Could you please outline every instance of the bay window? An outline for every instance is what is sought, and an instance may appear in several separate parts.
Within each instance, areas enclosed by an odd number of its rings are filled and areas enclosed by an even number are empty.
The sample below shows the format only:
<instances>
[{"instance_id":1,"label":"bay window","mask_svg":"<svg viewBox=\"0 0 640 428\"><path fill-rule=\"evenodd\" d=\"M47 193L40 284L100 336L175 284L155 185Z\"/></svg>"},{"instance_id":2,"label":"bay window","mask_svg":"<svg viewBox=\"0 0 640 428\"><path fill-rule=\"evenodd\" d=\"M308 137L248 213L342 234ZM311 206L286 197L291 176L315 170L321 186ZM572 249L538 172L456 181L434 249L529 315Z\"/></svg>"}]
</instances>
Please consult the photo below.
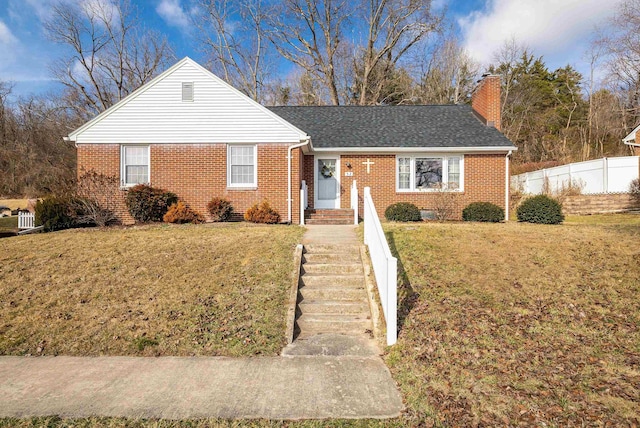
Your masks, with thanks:
<instances>
[{"instance_id":1,"label":"bay window","mask_svg":"<svg viewBox=\"0 0 640 428\"><path fill-rule=\"evenodd\" d=\"M398 192L435 191L441 189L452 191L462 191L463 187L463 155L426 155L397 155L397 162L396 175Z\"/></svg>"}]
</instances>

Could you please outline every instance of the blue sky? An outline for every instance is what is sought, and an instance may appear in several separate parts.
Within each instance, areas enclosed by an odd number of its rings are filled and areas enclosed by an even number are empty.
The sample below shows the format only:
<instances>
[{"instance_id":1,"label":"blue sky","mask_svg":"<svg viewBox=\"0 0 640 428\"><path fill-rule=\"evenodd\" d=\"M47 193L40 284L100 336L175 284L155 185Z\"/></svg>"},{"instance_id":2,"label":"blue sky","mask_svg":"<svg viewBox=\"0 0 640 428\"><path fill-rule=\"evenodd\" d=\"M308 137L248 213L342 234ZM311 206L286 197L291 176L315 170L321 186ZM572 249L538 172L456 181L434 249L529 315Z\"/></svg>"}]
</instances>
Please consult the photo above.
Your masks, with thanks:
<instances>
[{"instance_id":1,"label":"blue sky","mask_svg":"<svg viewBox=\"0 0 640 428\"><path fill-rule=\"evenodd\" d=\"M612 14L619 0L433 0L436 7L446 6L450 17L471 56L483 64L491 63L494 52L507 40L515 37L519 42L528 46L535 55L542 55L551 69L570 64L586 75L589 69L585 54L592 32L596 26L602 26ZM48 67L51 62L62 53L62 48L46 39L42 23L50 16L52 4L57 0L0 0L0 80L15 82L14 92L19 95L36 94L57 89L58 85L52 80ZM188 55L197 60L202 59L188 22L189 0L132 0L145 27L154 29L166 35L175 49L176 57L181 58ZM111 0L64 0L68 2L105 1Z\"/></svg>"}]
</instances>

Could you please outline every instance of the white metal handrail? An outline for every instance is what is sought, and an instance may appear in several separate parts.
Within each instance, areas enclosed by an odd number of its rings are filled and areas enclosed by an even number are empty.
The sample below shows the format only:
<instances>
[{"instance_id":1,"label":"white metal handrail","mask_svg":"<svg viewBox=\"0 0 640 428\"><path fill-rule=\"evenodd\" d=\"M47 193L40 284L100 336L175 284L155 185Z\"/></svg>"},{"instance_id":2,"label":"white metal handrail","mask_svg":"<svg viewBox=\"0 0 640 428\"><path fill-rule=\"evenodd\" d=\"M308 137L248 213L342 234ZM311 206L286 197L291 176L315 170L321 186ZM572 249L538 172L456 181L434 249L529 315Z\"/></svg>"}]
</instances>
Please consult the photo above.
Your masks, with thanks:
<instances>
[{"instance_id":1,"label":"white metal handrail","mask_svg":"<svg viewBox=\"0 0 640 428\"><path fill-rule=\"evenodd\" d=\"M364 242L368 247L370 256L386 323L387 329L387 345L392 345L396 343L397 339L397 259L392 255L385 236L372 199L369 187L364 187Z\"/></svg>"},{"instance_id":2,"label":"white metal handrail","mask_svg":"<svg viewBox=\"0 0 640 428\"><path fill-rule=\"evenodd\" d=\"M304 179L301 181L300 196L300 225L305 225L305 218L304 220L305 211L308 207L308 187Z\"/></svg>"},{"instance_id":3,"label":"white metal handrail","mask_svg":"<svg viewBox=\"0 0 640 428\"><path fill-rule=\"evenodd\" d=\"M35 217L34 213L26 212L22 212L22 211L18 213L18 229L34 229L35 227Z\"/></svg>"},{"instance_id":4,"label":"white metal handrail","mask_svg":"<svg viewBox=\"0 0 640 428\"><path fill-rule=\"evenodd\" d=\"M354 212L354 225L358 225L358 220L359 216L358 209L359 209L358 192L357 187L356 180L354 180L351 187L351 208Z\"/></svg>"}]
</instances>

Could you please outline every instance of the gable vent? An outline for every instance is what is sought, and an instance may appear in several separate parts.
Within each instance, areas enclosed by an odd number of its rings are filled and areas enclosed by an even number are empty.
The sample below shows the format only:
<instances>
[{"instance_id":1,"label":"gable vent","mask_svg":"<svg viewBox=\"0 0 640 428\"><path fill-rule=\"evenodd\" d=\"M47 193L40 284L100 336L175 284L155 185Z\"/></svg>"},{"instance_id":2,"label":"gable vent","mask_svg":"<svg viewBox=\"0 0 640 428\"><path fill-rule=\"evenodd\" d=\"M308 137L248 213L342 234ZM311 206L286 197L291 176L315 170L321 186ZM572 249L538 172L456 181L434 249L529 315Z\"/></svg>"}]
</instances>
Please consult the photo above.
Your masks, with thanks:
<instances>
[{"instance_id":1,"label":"gable vent","mask_svg":"<svg viewBox=\"0 0 640 428\"><path fill-rule=\"evenodd\" d=\"M185 102L193 102L194 98L194 83L192 82L182 82L182 101Z\"/></svg>"}]
</instances>

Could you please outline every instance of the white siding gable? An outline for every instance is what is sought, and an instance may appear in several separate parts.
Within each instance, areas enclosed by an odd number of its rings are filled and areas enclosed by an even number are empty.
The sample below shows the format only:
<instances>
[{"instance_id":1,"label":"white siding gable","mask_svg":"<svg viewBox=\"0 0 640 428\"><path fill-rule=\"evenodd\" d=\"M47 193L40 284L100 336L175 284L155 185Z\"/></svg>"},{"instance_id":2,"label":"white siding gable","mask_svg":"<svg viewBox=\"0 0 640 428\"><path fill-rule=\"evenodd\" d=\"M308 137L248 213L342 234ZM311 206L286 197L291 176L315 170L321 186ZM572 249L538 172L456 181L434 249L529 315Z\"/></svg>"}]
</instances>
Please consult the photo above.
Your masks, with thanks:
<instances>
[{"instance_id":1,"label":"white siding gable","mask_svg":"<svg viewBox=\"0 0 640 428\"><path fill-rule=\"evenodd\" d=\"M91 143L297 143L306 138L306 134L238 91L190 59L185 58L159 76L100 115L69 135L69 139L79 144ZM193 83L193 101L183 101L183 82Z\"/></svg>"}]
</instances>

